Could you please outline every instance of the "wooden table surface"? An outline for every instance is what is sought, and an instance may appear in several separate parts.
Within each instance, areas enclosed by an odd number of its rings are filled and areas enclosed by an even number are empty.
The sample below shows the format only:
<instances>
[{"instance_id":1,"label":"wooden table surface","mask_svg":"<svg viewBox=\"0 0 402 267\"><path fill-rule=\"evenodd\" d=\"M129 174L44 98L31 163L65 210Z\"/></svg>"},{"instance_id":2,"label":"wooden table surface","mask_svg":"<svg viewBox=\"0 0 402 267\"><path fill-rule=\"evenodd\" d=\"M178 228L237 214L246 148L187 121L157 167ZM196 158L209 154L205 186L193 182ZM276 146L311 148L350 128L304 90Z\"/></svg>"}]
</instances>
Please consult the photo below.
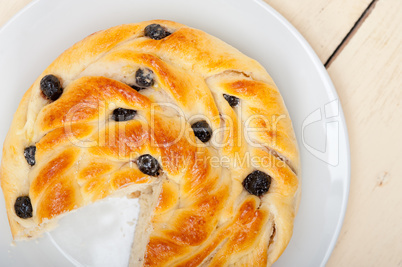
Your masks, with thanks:
<instances>
[{"instance_id":1,"label":"wooden table surface","mask_svg":"<svg viewBox=\"0 0 402 267\"><path fill-rule=\"evenodd\" d=\"M350 193L347 211L343 227L336 246L326 266L382 266L387 267L402 266L402 89L402 0L265 0L293 24L309 42L327 69L337 90L346 118L350 140L352 168ZM0 0L0 27L30 1L31 0Z\"/></svg>"}]
</instances>

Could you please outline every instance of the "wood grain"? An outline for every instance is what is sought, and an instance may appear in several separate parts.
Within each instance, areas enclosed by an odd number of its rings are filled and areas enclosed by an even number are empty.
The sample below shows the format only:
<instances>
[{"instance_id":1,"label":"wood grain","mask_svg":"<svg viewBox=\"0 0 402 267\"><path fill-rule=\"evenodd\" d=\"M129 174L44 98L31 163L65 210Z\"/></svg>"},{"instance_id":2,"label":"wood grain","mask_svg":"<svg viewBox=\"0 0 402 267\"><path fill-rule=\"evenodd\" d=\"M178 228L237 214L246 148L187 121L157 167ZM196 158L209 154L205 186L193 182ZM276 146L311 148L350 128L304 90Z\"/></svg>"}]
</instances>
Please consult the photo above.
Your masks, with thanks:
<instances>
[{"instance_id":1,"label":"wood grain","mask_svg":"<svg viewBox=\"0 0 402 267\"><path fill-rule=\"evenodd\" d=\"M20 10L30 2L32 1L30 0L16 0L18 1L12 0L0 0L0 27L2 26L13 16Z\"/></svg>"},{"instance_id":2,"label":"wood grain","mask_svg":"<svg viewBox=\"0 0 402 267\"><path fill-rule=\"evenodd\" d=\"M379 0L373 11L340 54L331 65L328 70L338 92L345 114L349 132L352 162L351 187L347 213L341 234L336 247L327 266L402 266L402 128L402 14L402 0Z\"/></svg>"},{"instance_id":3,"label":"wood grain","mask_svg":"<svg viewBox=\"0 0 402 267\"><path fill-rule=\"evenodd\" d=\"M299 32L303 35L313 48L324 64L350 30L372 0L264 0L279 12L297 28Z\"/></svg>"},{"instance_id":4,"label":"wood grain","mask_svg":"<svg viewBox=\"0 0 402 267\"><path fill-rule=\"evenodd\" d=\"M358 31L361 26L371 13L373 11L378 0L372 0L370 4L369 5L356 22L349 32L335 50L325 63L324 66L328 69L330 65L342 51L353 37L356 32Z\"/></svg>"}]
</instances>

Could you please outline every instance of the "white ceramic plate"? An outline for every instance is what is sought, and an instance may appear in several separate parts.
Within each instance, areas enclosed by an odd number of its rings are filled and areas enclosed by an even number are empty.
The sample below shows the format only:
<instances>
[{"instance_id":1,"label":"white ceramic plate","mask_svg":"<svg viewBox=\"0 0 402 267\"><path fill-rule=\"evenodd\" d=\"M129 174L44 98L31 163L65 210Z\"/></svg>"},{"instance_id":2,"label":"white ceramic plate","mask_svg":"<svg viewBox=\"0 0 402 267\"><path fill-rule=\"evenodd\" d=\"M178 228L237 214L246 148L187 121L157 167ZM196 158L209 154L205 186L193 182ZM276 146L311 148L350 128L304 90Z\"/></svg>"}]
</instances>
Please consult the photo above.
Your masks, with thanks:
<instances>
[{"instance_id":1,"label":"white ceramic plate","mask_svg":"<svg viewBox=\"0 0 402 267\"><path fill-rule=\"evenodd\" d=\"M350 174L350 164L348 138L344 119L337 95L325 69L303 37L279 14L260 0L169 0L112 0L39 0L31 3L0 30L0 141L4 140L14 113L23 94L43 70L63 51L89 34L115 25L159 18L174 20L205 31L227 42L249 56L256 59L266 68L278 85L290 113L299 143L303 170L302 197L299 212L296 218L293 238L275 267L294 266L303 267L324 266L332 251L341 227L347 203ZM137 201L121 200L106 201L82 209L62 219L59 228L36 241L20 242L13 246L2 195L0 193L0 266L126 266L133 232L138 205Z\"/></svg>"}]
</instances>

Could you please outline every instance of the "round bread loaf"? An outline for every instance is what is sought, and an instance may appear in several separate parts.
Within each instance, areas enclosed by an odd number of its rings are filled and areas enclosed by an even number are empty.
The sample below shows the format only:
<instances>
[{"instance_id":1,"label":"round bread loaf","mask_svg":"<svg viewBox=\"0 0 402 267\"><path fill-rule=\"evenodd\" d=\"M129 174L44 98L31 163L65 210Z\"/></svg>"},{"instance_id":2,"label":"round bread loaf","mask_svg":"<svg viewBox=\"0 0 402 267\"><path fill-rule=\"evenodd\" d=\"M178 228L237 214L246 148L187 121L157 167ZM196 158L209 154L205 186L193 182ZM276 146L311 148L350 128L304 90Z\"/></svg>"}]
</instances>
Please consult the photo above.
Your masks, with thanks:
<instances>
[{"instance_id":1,"label":"round bread loaf","mask_svg":"<svg viewBox=\"0 0 402 267\"><path fill-rule=\"evenodd\" d=\"M15 115L4 145L1 167L1 179L11 231L16 240L36 237L54 226L57 219L71 211L107 197L140 197L141 211L135 234L130 262L131 266L269 266L278 259L290 240L300 192L298 149L290 118L277 87L261 65L220 40L200 31L172 21L155 20L141 23L122 25L92 34L63 53L42 73L25 94Z\"/></svg>"}]
</instances>

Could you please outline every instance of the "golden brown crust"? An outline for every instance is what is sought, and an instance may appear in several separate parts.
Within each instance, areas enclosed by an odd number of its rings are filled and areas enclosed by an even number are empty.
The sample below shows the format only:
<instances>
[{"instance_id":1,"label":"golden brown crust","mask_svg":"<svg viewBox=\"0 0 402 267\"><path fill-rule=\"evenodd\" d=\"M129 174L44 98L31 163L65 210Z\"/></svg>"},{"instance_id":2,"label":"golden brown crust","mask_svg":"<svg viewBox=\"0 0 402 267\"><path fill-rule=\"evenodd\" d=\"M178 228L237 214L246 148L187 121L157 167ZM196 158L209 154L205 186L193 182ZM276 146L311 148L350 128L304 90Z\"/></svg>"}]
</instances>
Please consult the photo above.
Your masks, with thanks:
<instances>
[{"instance_id":1,"label":"golden brown crust","mask_svg":"<svg viewBox=\"0 0 402 267\"><path fill-rule=\"evenodd\" d=\"M11 230L15 239L35 237L46 229L46 223L72 210L120 192L147 192L146 188L162 182L162 188L150 222L150 234L140 266L270 266L285 249L291 237L300 188L298 150L290 118L277 88L262 66L225 43L205 33L171 21L158 20L119 26L92 34L63 53L37 79L21 101L4 144L1 168L1 185L4 193ZM264 172L273 178L269 192L260 197L250 195L241 185L246 176L256 170ZM39 82L46 74L53 74L61 80L64 91L60 98L53 102L47 101L39 89ZM158 178L144 174L135 163L137 157L148 153L159 161L163 172ZM155 86L138 92L131 87L137 68L148 68L154 72ZM14 213L14 201L20 195L30 195L34 217L22 220ZM214 133L210 141L204 144L195 137L190 125L201 118L208 122ZM173 33L162 40L154 40L144 36L144 28L151 23L159 23ZM134 120L117 122L110 119L114 108L137 110ZM36 145L36 164L30 168L23 155L24 147ZM224 94L235 96L241 100L239 106L231 107L225 99Z\"/></svg>"}]
</instances>

